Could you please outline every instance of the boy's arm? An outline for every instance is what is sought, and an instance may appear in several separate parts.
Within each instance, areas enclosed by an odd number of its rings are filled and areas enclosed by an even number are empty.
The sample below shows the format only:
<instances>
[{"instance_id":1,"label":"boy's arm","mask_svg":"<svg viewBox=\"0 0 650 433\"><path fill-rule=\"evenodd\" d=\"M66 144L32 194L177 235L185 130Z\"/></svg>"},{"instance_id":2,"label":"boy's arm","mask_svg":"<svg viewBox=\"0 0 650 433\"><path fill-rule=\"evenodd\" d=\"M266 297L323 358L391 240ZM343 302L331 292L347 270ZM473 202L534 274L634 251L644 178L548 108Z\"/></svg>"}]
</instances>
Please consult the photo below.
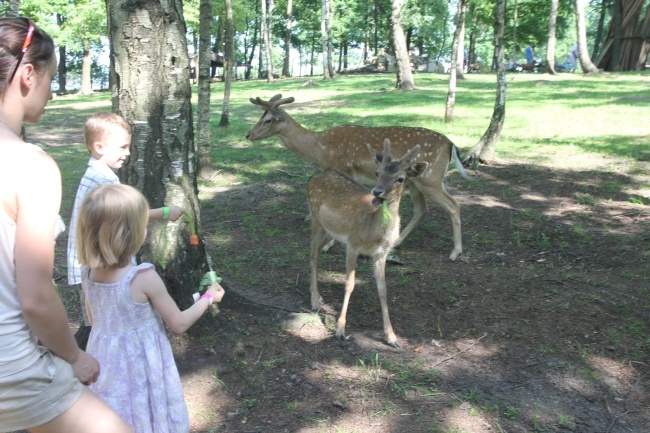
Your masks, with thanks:
<instances>
[{"instance_id":1,"label":"boy's arm","mask_svg":"<svg viewBox=\"0 0 650 433\"><path fill-rule=\"evenodd\" d=\"M178 220L182 214L182 209L178 206L168 206L170 207L165 207L154 209L149 209L149 222L163 220L165 217L165 213L164 209L167 208L168 210L168 215L167 219L173 222Z\"/></svg>"}]
</instances>

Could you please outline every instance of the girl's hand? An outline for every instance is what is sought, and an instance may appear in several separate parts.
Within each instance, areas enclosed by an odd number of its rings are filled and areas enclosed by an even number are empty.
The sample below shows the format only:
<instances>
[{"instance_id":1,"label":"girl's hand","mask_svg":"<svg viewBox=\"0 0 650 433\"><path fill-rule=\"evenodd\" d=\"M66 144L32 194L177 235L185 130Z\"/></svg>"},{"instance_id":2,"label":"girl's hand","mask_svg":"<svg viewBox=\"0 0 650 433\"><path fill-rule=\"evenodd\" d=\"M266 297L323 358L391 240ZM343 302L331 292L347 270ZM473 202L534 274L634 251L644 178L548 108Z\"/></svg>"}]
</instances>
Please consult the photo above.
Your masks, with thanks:
<instances>
[{"instance_id":1,"label":"girl's hand","mask_svg":"<svg viewBox=\"0 0 650 433\"><path fill-rule=\"evenodd\" d=\"M217 303L221 301L225 293L224 289L217 283L212 283L205 292L211 295L213 299L213 301Z\"/></svg>"},{"instance_id":2,"label":"girl's hand","mask_svg":"<svg viewBox=\"0 0 650 433\"><path fill-rule=\"evenodd\" d=\"M183 213L182 209L178 206L172 205L174 206L168 206L169 210L169 220L173 222L177 221Z\"/></svg>"}]
</instances>

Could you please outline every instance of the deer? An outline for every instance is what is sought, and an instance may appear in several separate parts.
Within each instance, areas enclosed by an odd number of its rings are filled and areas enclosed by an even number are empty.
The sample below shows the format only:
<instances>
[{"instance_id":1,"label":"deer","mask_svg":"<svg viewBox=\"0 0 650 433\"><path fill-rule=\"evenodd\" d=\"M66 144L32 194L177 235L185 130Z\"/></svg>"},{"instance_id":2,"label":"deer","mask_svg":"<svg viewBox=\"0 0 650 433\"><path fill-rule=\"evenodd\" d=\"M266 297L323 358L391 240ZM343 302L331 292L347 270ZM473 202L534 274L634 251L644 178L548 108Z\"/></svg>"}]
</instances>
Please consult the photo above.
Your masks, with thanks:
<instances>
[{"instance_id":1,"label":"deer","mask_svg":"<svg viewBox=\"0 0 650 433\"><path fill-rule=\"evenodd\" d=\"M319 310L322 298L318 290L318 262L322 248L333 238L346 246L346 279L344 300L337 323L336 336L341 341L345 340L345 330L347 310L355 282L355 273L358 255L368 255L373 262L374 274L382 312L384 333L387 343L397 349L399 345L390 321L387 303L387 291L385 277L386 261L389 253L400 236L400 227L399 206L406 181L422 176L429 166L428 162L410 162L425 156L420 150L420 145L415 146L399 159L392 160L390 139L385 139L383 153L377 152L369 144L367 147L373 160L378 166L374 188L370 190L347 174L333 170L321 172L311 177L307 185L309 206L311 215L310 272L311 310Z\"/></svg>"},{"instance_id":2,"label":"deer","mask_svg":"<svg viewBox=\"0 0 650 433\"><path fill-rule=\"evenodd\" d=\"M450 215L453 229L454 247L449 257L449 261L454 262L462 252L460 208L458 203L445 189L443 183L449 164L452 160L460 174L468 180L474 180L465 171L459 157L458 149L445 135L422 127L389 126L383 127L373 127L350 125L337 126L323 131L315 131L304 128L283 110L281 106L296 101L293 97L284 98L279 94L274 96L268 101L250 98L250 102L264 109L264 113L256 124L246 135L247 140L256 141L275 136L279 137L285 147L303 159L315 165L322 170L335 170L347 174L363 184L372 185L376 168L371 156L367 154L366 145L370 146L376 151L381 151L382 140L386 138L390 140L393 154L397 157L404 156L416 143L421 145L421 156L428 165L427 171L420 176L412 179L408 182L408 189L411 195L414 208L412 217L401 233L394 246L399 246L428 212L427 199L437 203Z\"/></svg>"}]
</instances>

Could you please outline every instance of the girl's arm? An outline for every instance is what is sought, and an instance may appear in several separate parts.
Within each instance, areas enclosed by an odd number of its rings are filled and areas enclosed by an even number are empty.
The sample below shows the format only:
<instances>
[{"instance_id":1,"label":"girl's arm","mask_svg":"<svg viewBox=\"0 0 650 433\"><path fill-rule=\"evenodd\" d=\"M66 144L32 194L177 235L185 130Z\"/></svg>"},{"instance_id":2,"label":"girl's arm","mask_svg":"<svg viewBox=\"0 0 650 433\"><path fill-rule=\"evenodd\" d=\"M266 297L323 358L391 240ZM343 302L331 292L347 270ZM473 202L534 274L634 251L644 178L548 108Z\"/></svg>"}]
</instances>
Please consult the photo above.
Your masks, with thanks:
<instances>
[{"instance_id":1,"label":"girl's arm","mask_svg":"<svg viewBox=\"0 0 650 433\"><path fill-rule=\"evenodd\" d=\"M95 359L80 350L70 330L66 311L52 281L54 257L54 226L58 214L61 197L61 179L58 167L52 158L41 152L34 152L34 156L27 159L29 170L25 170L25 176L17 182L16 191L17 212L16 218L15 260L17 292L23 314L30 328L43 344L55 354L71 364L76 377L83 383L88 384L95 381L99 373L99 365Z\"/></svg>"},{"instance_id":2,"label":"girl's arm","mask_svg":"<svg viewBox=\"0 0 650 433\"><path fill-rule=\"evenodd\" d=\"M205 298L201 298L186 310L181 311L169 294L160 276L156 273L154 269L149 269L138 273L131 282L132 293L132 298L136 301L141 301L140 295L144 295L152 304L154 308L173 332L177 334L182 334L188 329L200 318L210 305L209 299ZM206 292L212 294L218 292L216 284L213 284ZM213 295L213 299L219 301L221 297L218 298Z\"/></svg>"}]
</instances>

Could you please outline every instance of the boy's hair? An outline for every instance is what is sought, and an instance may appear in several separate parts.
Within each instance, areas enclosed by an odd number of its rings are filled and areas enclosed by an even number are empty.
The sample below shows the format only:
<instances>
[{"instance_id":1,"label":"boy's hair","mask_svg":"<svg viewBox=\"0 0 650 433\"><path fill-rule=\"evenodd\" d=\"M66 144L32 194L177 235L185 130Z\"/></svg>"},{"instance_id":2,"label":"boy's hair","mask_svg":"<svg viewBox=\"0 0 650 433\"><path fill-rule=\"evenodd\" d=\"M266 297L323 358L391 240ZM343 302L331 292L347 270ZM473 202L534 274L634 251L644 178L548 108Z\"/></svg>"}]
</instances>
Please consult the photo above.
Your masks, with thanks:
<instances>
[{"instance_id":1,"label":"boy's hair","mask_svg":"<svg viewBox=\"0 0 650 433\"><path fill-rule=\"evenodd\" d=\"M84 266L96 269L102 269L127 266L134 254L140 249L145 240L149 206L144 196L137 190L131 186L120 184L109 184L100 186L88 192L81 205L78 217L77 230L77 247L79 262Z\"/></svg>"},{"instance_id":2,"label":"boy's hair","mask_svg":"<svg viewBox=\"0 0 650 433\"><path fill-rule=\"evenodd\" d=\"M118 114L110 112L99 112L88 118L84 126L84 136L85 144L90 154L92 154L93 150L93 145L97 140L103 139L104 134L109 134L117 128L123 128L127 133L132 134L131 126Z\"/></svg>"}]
</instances>

